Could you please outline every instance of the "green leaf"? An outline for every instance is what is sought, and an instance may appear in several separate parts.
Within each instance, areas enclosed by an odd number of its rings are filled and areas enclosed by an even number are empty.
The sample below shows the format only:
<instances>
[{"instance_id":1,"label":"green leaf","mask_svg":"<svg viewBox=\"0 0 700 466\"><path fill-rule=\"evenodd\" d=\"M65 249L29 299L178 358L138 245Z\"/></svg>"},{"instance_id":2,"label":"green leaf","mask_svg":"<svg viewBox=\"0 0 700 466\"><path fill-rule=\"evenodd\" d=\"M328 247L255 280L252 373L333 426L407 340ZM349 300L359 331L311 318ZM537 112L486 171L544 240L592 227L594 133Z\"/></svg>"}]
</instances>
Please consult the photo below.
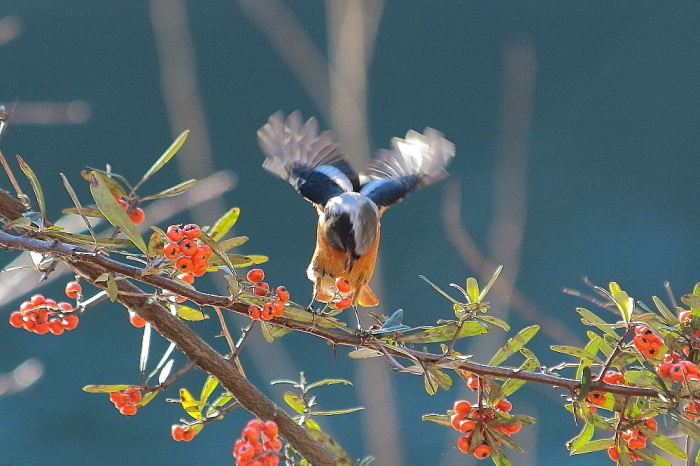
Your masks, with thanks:
<instances>
[{"instance_id":1,"label":"green leaf","mask_svg":"<svg viewBox=\"0 0 700 466\"><path fill-rule=\"evenodd\" d=\"M676 410L669 410L668 413L669 416L678 423L678 427L685 433L696 441L700 442L700 426L691 421L687 419Z\"/></svg>"},{"instance_id":2,"label":"green leaf","mask_svg":"<svg viewBox=\"0 0 700 466\"><path fill-rule=\"evenodd\" d=\"M90 177L90 188L91 194L99 209L107 220L114 226L120 229L143 253L147 253L146 245L143 239L140 235L135 225L131 221L124 210L119 205L110 192L109 185L107 181L109 178L105 175L96 171L92 171Z\"/></svg>"},{"instance_id":3,"label":"green leaf","mask_svg":"<svg viewBox=\"0 0 700 466\"><path fill-rule=\"evenodd\" d=\"M450 416L439 414L426 414L422 416L420 420L433 422L439 425L446 427L451 427L451 423Z\"/></svg>"},{"instance_id":4,"label":"green leaf","mask_svg":"<svg viewBox=\"0 0 700 466\"><path fill-rule=\"evenodd\" d=\"M668 324L673 326L679 324L679 321L675 313L671 312L663 302L657 296L652 296L652 300L659 311Z\"/></svg>"},{"instance_id":5,"label":"green leaf","mask_svg":"<svg viewBox=\"0 0 700 466\"><path fill-rule=\"evenodd\" d=\"M120 384L116 384L114 385L87 385L82 388L83 391L90 393L110 393L125 390L129 388L141 388L137 386Z\"/></svg>"},{"instance_id":6,"label":"green leaf","mask_svg":"<svg viewBox=\"0 0 700 466\"><path fill-rule=\"evenodd\" d=\"M486 315L483 315L476 317L480 320L487 322L500 328L505 331L510 331L510 327L508 323L494 316Z\"/></svg>"},{"instance_id":7,"label":"green leaf","mask_svg":"<svg viewBox=\"0 0 700 466\"><path fill-rule=\"evenodd\" d=\"M306 411L306 407L302 399L298 396L292 392L288 391L284 393L283 398L287 405L295 411L300 414L304 414Z\"/></svg>"},{"instance_id":8,"label":"green leaf","mask_svg":"<svg viewBox=\"0 0 700 466\"><path fill-rule=\"evenodd\" d=\"M164 198L171 197L178 195L190 188L194 186L198 181L194 179L190 179L182 182L176 185L166 189L156 194L140 198L142 202L144 201L160 199Z\"/></svg>"},{"instance_id":9,"label":"green leaf","mask_svg":"<svg viewBox=\"0 0 700 466\"><path fill-rule=\"evenodd\" d=\"M158 394L160 392L156 391L153 391L145 393L136 405L140 407L142 407L146 405L152 401Z\"/></svg>"},{"instance_id":10,"label":"green leaf","mask_svg":"<svg viewBox=\"0 0 700 466\"><path fill-rule=\"evenodd\" d=\"M505 383L501 387L501 393L503 397L509 396L523 386L527 382L524 380L516 379L507 379ZM532 372L538 368L540 362L535 359L528 358L518 369L519 372Z\"/></svg>"},{"instance_id":11,"label":"green leaf","mask_svg":"<svg viewBox=\"0 0 700 466\"><path fill-rule=\"evenodd\" d=\"M383 356L382 352L368 348L359 348L348 353L348 357L355 359L359 359L376 357Z\"/></svg>"},{"instance_id":12,"label":"green leaf","mask_svg":"<svg viewBox=\"0 0 700 466\"><path fill-rule=\"evenodd\" d=\"M109 299L113 302L117 299L118 293L118 286L114 277L110 272L107 278L107 295Z\"/></svg>"},{"instance_id":13,"label":"green leaf","mask_svg":"<svg viewBox=\"0 0 700 466\"><path fill-rule=\"evenodd\" d=\"M323 379L312 383L306 386L306 392L312 389L320 386L329 385L339 384L350 385L354 385L350 381L343 379L337 379L333 378L333 379L327 378L329 379Z\"/></svg>"},{"instance_id":14,"label":"green leaf","mask_svg":"<svg viewBox=\"0 0 700 466\"><path fill-rule=\"evenodd\" d=\"M576 311L582 318L582 322L586 325L594 326L605 333L616 339L620 338L611 325L602 319L592 312L584 308L577 308Z\"/></svg>"},{"instance_id":15,"label":"green leaf","mask_svg":"<svg viewBox=\"0 0 700 466\"><path fill-rule=\"evenodd\" d=\"M575 451L571 451L571 455L575 455L592 452L599 451L606 449L613 445L614 443L612 438L603 439L595 440L589 442L579 448Z\"/></svg>"},{"instance_id":16,"label":"green leaf","mask_svg":"<svg viewBox=\"0 0 700 466\"><path fill-rule=\"evenodd\" d=\"M569 355L578 358L582 360L599 360L599 358L594 358L587 350L580 348L571 346L561 345L551 345L550 348L553 351L560 353Z\"/></svg>"},{"instance_id":17,"label":"green leaf","mask_svg":"<svg viewBox=\"0 0 700 466\"><path fill-rule=\"evenodd\" d=\"M184 320L191 321L201 321L209 318L210 317L201 310L182 305L177 305L177 316Z\"/></svg>"},{"instance_id":18,"label":"green leaf","mask_svg":"<svg viewBox=\"0 0 700 466\"><path fill-rule=\"evenodd\" d=\"M183 408L189 415L195 419L200 420L202 419L201 406L200 402L193 397L189 391L185 388L180 388L180 403Z\"/></svg>"},{"instance_id":19,"label":"green leaf","mask_svg":"<svg viewBox=\"0 0 700 466\"><path fill-rule=\"evenodd\" d=\"M275 339L280 338L289 333L292 332L292 329L273 324L269 322L261 322L260 325L261 331L264 338L269 344Z\"/></svg>"},{"instance_id":20,"label":"green leaf","mask_svg":"<svg viewBox=\"0 0 700 466\"><path fill-rule=\"evenodd\" d=\"M222 239L235 224L240 214L240 208L234 207L228 211L217 220L208 232L209 236L216 241Z\"/></svg>"},{"instance_id":21,"label":"green leaf","mask_svg":"<svg viewBox=\"0 0 700 466\"><path fill-rule=\"evenodd\" d=\"M429 343L447 341L451 341L458 329L458 322L450 322L446 324L430 328L426 330L409 335L400 335L399 340L404 343ZM475 321L468 321L463 323L462 327L457 338L467 337L485 333L489 330L485 326Z\"/></svg>"},{"instance_id":22,"label":"green leaf","mask_svg":"<svg viewBox=\"0 0 700 466\"><path fill-rule=\"evenodd\" d=\"M693 294L688 294L684 295L680 298L683 303L692 308L700 308L700 296Z\"/></svg>"},{"instance_id":23,"label":"green leaf","mask_svg":"<svg viewBox=\"0 0 700 466\"><path fill-rule=\"evenodd\" d=\"M342 465L347 464L348 466L352 464L352 463L346 452L342 449L338 443L332 439L329 435L322 431L316 423L309 419L305 422L309 436L321 444L338 459L337 464Z\"/></svg>"},{"instance_id":24,"label":"green leaf","mask_svg":"<svg viewBox=\"0 0 700 466\"><path fill-rule=\"evenodd\" d=\"M492 366L496 366L501 364L511 356L517 352L523 347L536 335L540 328L539 324L528 327L521 330L506 342L504 346L499 349L489 362L488 365Z\"/></svg>"},{"instance_id":25,"label":"green leaf","mask_svg":"<svg viewBox=\"0 0 700 466\"><path fill-rule=\"evenodd\" d=\"M103 214L97 209L82 206L83 214L87 217L93 217L104 218ZM68 208L62 209L61 213L66 215L70 214L74 214L78 215L80 214L80 210L74 207L72 208Z\"/></svg>"},{"instance_id":26,"label":"green leaf","mask_svg":"<svg viewBox=\"0 0 700 466\"><path fill-rule=\"evenodd\" d=\"M178 136L170 146L148 170L133 189L134 191L160 169L175 155L186 139L189 132L189 130L185 130Z\"/></svg>"},{"instance_id":27,"label":"green leaf","mask_svg":"<svg viewBox=\"0 0 700 466\"><path fill-rule=\"evenodd\" d=\"M480 303L486 296L495 282L498 278L503 268L503 265L499 265L496 270L487 284L481 292L476 300Z\"/></svg>"},{"instance_id":28,"label":"green leaf","mask_svg":"<svg viewBox=\"0 0 700 466\"><path fill-rule=\"evenodd\" d=\"M356 407L352 408L348 408L328 411L313 411L312 414L316 416L327 416L343 414L347 414L359 411L365 409L362 407Z\"/></svg>"},{"instance_id":29,"label":"green leaf","mask_svg":"<svg viewBox=\"0 0 700 466\"><path fill-rule=\"evenodd\" d=\"M221 241L219 244L223 251L227 251L233 248L241 245L247 242L250 239L246 236L240 236Z\"/></svg>"},{"instance_id":30,"label":"green leaf","mask_svg":"<svg viewBox=\"0 0 700 466\"><path fill-rule=\"evenodd\" d=\"M96 244L95 234L90 223L87 218L83 207L78 198L77 195L68 180L66 176L62 173L60 173L64 186L70 197L75 206L78 213L82 218L85 223L88 230L91 238L94 244Z\"/></svg>"},{"instance_id":31,"label":"green leaf","mask_svg":"<svg viewBox=\"0 0 700 466\"><path fill-rule=\"evenodd\" d=\"M520 453L524 453L524 450L509 436L494 428L491 428L487 423L486 428L487 438L490 437L497 441L495 443L499 442L505 445L511 449L515 451Z\"/></svg>"},{"instance_id":32,"label":"green leaf","mask_svg":"<svg viewBox=\"0 0 700 466\"><path fill-rule=\"evenodd\" d=\"M202 403L206 403L209 397L213 392L219 384L218 380L213 377L209 375L206 380L202 387L200 394L200 400Z\"/></svg>"},{"instance_id":33,"label":"green leaf","mask_svg":"<svg viewBox=\"0 0 700 466\"><path fill-rule=\"evenodd\" d=\"M90 235L62 232L64 231L47 230L42 233L42 236L57 239L73 244L82 245L97 245L108 248L127 248L134 247L133 243L130 239L97 237L94 239Z\"/></svg>"},{"instance_id":34,"label":"green leaf","mask_svg":"<svg viewBox=\"0 0 700 466\"><path fill-rule=\"evenodd\" d=\"M474 303L478 302L479 296L479 289L477 280L471 277L466 279L466 293L470 303Z\"/></svg>"},{"instance_id":35,"label":"green leaf","mask_svg":"<svg viewBox=\"0 0 700 466\"><path fill-rule=\"evenodd\" d=\"M656 446L661 449L678 458L683 460L687 459L687 454L677 444L667 437L658 433L657 431L650 429L643 425L638 426L639 431L646 435L651 442Z\"/></svg>"},{"instance_id":36,"label":"green leaf","mask_svg":"<svg viewBox=\"0 0 700 466\"><path fill-rule=\"evenodd\" d=\"M436 368L430 366L426 368L424 375L424 386L427 393L434 396L438 389L449 390L452 383L451 379L448 375Z\"/></svg>"},{"instance_id":37,"label":"green leaf","mask_svg":"<svg viewBox=\"0 0 700 466\"><path fill-rule=\"evenodd\" d=\"M41 215L41 227L43 227L46 219L46 205L42 189L38 179L34 172L26 162L18 155L16 156L19 166L29 181L37 201L38 208Z\"/></svg>"},{"instance_id":38,"label":"green leaf","mask_svg":"<svg viewBox=\"0 0 700 466\"><path fill-rule=\"evenodd\" d=\"M609 285L610 294L611 294L620 312L624 322L628 323L631 319L634 308L634 299L630 297L627 293L622 290L616 282L611 282Z\"/></svg>"},{"instance_id":39,"label":"green leaf","mask_svg":"<svg viewBox=\"0 0 700 466\"><path fill-rule=\"evenodd\" d=\"M457 301L449 295L444 291L438 287L424 276L423 275L419 275L419 277L427 283L434 289L443 296L454 304L461 305L459 306L463 305Z\"/></svg>"}]
</instances>

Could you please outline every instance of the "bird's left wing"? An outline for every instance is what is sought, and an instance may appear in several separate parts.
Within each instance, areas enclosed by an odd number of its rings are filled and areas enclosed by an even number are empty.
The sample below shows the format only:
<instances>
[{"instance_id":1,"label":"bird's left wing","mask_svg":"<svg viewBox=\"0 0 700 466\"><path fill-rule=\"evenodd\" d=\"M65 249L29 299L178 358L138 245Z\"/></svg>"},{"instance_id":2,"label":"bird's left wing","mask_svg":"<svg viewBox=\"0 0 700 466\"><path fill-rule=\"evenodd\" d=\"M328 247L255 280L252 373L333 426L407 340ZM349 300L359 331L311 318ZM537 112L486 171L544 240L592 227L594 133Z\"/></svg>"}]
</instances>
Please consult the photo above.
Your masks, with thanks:
<instances>
[{"instance_id":1,"label":"bird's left wing","mask_svg":"<svg viewBox=\"0 0 700 466\"><path fill-rule=\"evenodd\" d=\"M426 128L422 134L410 130L404 139L392 138L392 149L378 151L376 158L371 162L363 173L363 182L360 192L369 198L379 207L387 207L402 200L412 192L422 187L426 186L447 176L445 168L455 154L455 145L443 137L442 133L431 128Z\"/></svg>"},{"instance_id":2,"label":"bird's left wing","mask_svg":"<svg viewBox=\"0 0 700 466\"><path fill-rule=\"evenodd\" d=\"M359 177L342 155L338 144L329 130L319 133L317 119L311 118L302 125L302 115L296 110L285 119L282 111L271 115L267 123L257 131L259 145L266 157L263 167L277 176L287 181L308 200L323 207L329 199L342 193L353 191L359 188Z\"/></svg>"}]
</instances>

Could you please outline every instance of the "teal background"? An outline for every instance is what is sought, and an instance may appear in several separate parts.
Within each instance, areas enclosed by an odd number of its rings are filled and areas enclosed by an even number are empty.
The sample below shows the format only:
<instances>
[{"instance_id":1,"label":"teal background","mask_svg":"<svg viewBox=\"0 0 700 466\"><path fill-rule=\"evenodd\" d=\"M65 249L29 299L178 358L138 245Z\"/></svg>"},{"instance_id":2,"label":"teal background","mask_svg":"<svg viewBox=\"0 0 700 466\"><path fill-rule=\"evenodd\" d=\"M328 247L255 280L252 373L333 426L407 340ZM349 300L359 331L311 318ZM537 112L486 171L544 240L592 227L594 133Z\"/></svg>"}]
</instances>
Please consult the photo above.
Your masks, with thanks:
<instances>
[{"instance_id":1,"label":"teal background","mask_svg":"<svg viewBox=\"0 0 700 466\"><path fill-rule=\"evenodd\" d=\"M389 139L429 125L443 131L458 149L449 171L463 189L462 219L479 247L486 249L492 209L504 46L517 39L531 43L537 57L527 178L527 213L517 287L546 314L560 319L577 336L585 331L573 310L588 303L561 293L561 287L583 288L582 275L601 285L617 280L631 295L650 304L650 295L665 296L663 282L669 280L677 296L689 292L697 279L700 190L697 183L700 121L700 5L696 2L514 2L386 1L368 74L368 116L371 147L386 147ZM22 21L21 35L0 46L0 99L9 109L14 102L86 101L92 113L84 124L62 125L13 124L0 146L7 158L19 153L33 167L46 189L51 219L71 203L56 172L66 173L86 203L88 194L77 174L81 168L109 163L120 173L135 181L173 140L170 127L160 85L159 65L147 1L30 1L6 0L0 3L0 18L13 15ZM132 419L119 415L104 396L83 393L79 388L90 383L136 383L140 336L117 306L106 303L84 317L78 329L58 337L35 335L0 325L0 372L9 372L28 357L39 359L47 372L35 385L20 393L0 398L0 435L5 442L0 464L231 464L230 447L248 416L239 410L211 425L191 443L174 443L168 428L183 415L178 405L155 401ZM305 303L311 288L304 271L313 248L315 213L289 186L265 173L254 133L273 111L300 109L306 117L321 114L266 38L234 1L186 2L201 94L216 168L235 171L239 184L223 198L225 206L243 209L235 232L252 237L242 252L271 256L265 269L272 283L287 285L294 299ZM420 325L451 316L449 304L417 278L422 273L442 287L475 274L459 258L444 232L440 215L445 182L417 193L384 216L381 252L384 309L404 308L408 325ZM451 451L455 433L420 420L421 413L445 412L462 393L457 387L430 398L417 377L392 374L404 464L435 465ZM536 438L517 435L532 456L511 455L514 464L601 464L608 461L603 453L571 458L562 444L579 430L549 387L527 387L513 397L514 411L537 416ZM283 340L297 366L284 369L278 376L294 378L298 370L306 371L308 381L326 377L353 378L358 365L310 336L292 335ZM323 2L285 1L318 48L326 50L326 14ZM361 416L352 414L323 421L355 458L372 453L363 442ZM319 391L321 406L328 409L361 404L352 386ZM146 184L146 195L182 180L172 163ZM541 334L529 345L548 366L562 359L546 349L553 343ZM269 380L254 370L262 355L244 354L253 381L265 387ZM182 383L197 392L204 375L194 370ZM533 324L514 312L510 320L514 329ZM195 324L207 338L216 334L214 323ZM0 311L6 317L24 297L19 297ZM42 289L45 295L60 295L59 285ZM260 347L274 357L277 343ZM473 459L458 455L459 464L471 464ZM281 391L267 389L277 402ZM188 213L172 221L188 222ZM2 263L15 256L5 252Z\"/></svg>"}]
</instances>

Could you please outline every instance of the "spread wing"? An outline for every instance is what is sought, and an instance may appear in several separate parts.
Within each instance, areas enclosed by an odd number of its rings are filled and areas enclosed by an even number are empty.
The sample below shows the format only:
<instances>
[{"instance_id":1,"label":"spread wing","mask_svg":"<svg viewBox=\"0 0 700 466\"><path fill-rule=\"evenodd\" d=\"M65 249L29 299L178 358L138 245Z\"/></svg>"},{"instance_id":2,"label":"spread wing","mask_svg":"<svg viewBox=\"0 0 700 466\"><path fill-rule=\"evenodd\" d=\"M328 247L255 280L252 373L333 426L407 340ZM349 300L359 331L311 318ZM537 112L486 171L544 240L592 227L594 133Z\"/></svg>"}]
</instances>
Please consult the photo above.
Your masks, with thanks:
<instances>
[{"instance_id":1,"label":"spread wing","mask_svg":"<svg viewBox=\"0 0 700 466\"><path fill-rule=\"evenodd\" d=\"M339 144L335 140L330 130L319 133L317 119L311 118L302 125L302 117L300 112L294 111L285 120L283 112L278 112L269 117L268 123L257 131L259 145L266 157L263 167L280 178L287 181L307 200L322 206L331 198L342 193L360 189L358 176L340 152Z\"/></svg>"},{"instance_id":2,"label":"spread wing","mask_svg":"<svg viewBox=\"0 0 700 466\"><path fill-rule=\"evenodd\" d=\"M369 198L379 207L387 207L402 200L412 192L447 176L446 166L454 156L455 152L454 144L444 138L441 132L427 127L422 134L411 130L406 135L405 139L392 138L392 149L378 151L375 160L371 161L363 174L363 183L360 192Z\"/></svg>"}]
</instances>

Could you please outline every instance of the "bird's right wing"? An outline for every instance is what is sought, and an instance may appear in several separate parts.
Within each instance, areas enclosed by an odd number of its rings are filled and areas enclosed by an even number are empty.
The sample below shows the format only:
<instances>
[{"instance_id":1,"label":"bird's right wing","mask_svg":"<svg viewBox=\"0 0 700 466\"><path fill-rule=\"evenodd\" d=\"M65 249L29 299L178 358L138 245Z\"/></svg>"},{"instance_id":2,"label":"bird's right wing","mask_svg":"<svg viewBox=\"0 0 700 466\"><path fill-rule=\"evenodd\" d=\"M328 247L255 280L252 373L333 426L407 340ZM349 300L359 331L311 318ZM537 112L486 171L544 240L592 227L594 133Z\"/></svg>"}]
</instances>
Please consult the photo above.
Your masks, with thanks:
<instances>
[{"instance_id":1,"label":"bird's right wing","mask_svg":"<svg viewBox=\"0 0 700 466\"><path fill-rule=\"evenodd\" d=\"M285 119L281 111L270 116L267 124L260 128L257 133L259 145L266 157L263 166L266 170L287 181L305 198L315 204L324 206L329 199L342 193L356 190L359 186L358 176L340 152L339 144L335 140L330 130L319 133L317 120L311 117L303 126L301 112L295 111Z\"/></svg>"},{"instance_id":2,"label":"bird's right wing","mask_svg":"<svg viewBox=\"0 0 700 466\"><path fill-rule=\"evenodd\" d=\"M455 155L455 145L443 137L442 133L431 128L426 128L422 134L411 130L406 135L405 139L392 138L392 149L378 151L376 158L372 160L362 175L364 179L360 192L369 198L380 208L385 208L402 200L412 192L422 187L426 186L447 176L446 166Z\"/></svg>"}]
</instances>

